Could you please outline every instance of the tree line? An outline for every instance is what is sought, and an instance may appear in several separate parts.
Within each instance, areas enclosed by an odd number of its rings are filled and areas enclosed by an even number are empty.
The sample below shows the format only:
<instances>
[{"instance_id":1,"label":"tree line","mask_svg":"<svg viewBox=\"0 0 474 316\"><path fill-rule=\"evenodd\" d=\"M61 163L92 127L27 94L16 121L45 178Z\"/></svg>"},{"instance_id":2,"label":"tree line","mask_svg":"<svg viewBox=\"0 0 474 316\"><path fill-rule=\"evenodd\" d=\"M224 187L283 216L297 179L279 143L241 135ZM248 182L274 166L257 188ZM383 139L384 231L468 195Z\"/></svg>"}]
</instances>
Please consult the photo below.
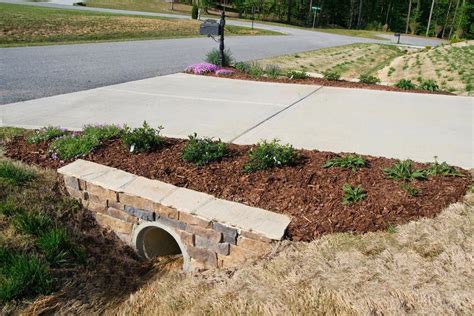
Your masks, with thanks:
<instances>
[{"instance_id":1,"label":"tree line","mask_svg":"<svg viewBox=\"0 0 474 316\"><path fill-rule=\"evenodd\" d=\"M253 18L266 21L281 22L302 26L310 26L314 24L318 27L336 27L354 29L361 29L397 32L420 35L435 36L440 38L457 39L465 38L470 39L474 38L474 0L323 0L193 0L200 6L204 8L224 9L236 13L243 18Z\"/></svg>"}]
</instances>

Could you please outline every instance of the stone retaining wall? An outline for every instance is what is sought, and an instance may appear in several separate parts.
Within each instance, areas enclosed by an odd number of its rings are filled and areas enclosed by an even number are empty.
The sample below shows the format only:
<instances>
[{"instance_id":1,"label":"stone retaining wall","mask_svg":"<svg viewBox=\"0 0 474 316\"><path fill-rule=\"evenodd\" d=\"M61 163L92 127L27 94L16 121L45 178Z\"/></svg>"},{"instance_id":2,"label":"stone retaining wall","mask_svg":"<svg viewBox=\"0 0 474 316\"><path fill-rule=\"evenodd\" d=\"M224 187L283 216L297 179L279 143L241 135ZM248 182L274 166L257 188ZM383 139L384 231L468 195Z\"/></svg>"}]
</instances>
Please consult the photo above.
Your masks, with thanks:
<instances>
[{"instance_id":1,"label":"stone retaining wall","mask_svg":"<svg viewBox=\"0 0 474 316\"><path fill-rule=\"evenodd\" d=\"M160 181L144 178L113 168L82 160L78 160L58 170L63 176L67 190L71 196L79 200L83 205L94 213L98 223L109 228L121 239L136 249L141 255L148 256L147 248L155 247L153 253L170 252L172 247L165 251L160 242L172 243L176 242L184 258L184 269L193 271L216 268L236 266L250 260L254 260L271 252L274 242L282 239L290 220L287 216L229 201L218 199L210 195L184 188L180 188ZM155 233L144 239L144 232L156 229ZM160 240L151 240L154 235L168 237L155 237Z\"/></svg>"}]
</instances>

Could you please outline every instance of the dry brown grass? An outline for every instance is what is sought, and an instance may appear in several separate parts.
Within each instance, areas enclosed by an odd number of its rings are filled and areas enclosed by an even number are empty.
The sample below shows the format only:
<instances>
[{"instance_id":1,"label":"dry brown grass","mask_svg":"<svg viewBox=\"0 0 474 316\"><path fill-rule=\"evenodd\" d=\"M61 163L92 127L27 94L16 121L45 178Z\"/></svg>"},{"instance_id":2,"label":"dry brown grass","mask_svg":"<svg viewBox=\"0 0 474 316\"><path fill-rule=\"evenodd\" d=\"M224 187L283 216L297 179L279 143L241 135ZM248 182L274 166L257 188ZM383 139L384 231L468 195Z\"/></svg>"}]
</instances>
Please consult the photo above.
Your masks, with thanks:
<instances>
[{"instance_id":1,"label":"dry brown grass","mask_svg":"<svg viewBox=\"0 0 474 316\"><path fill-rule=\"evenodd\" d=\"M126 301L112 309L108 310L108 314L142 314L147 315L190 314L314 314L431 314L461 314L468 315L474 313L474 275L473 271L474 193L466 195L466 203L453 204L434 219L426 219L400 226L386 232L371 233L363 235L341 234L329 235L308 244L285 242L281 244L279 253L273 257L253 265L248 265L238 270L214 271L199 275L186 276L176 271L159 275Z\"/></svg>"}]
</instances>

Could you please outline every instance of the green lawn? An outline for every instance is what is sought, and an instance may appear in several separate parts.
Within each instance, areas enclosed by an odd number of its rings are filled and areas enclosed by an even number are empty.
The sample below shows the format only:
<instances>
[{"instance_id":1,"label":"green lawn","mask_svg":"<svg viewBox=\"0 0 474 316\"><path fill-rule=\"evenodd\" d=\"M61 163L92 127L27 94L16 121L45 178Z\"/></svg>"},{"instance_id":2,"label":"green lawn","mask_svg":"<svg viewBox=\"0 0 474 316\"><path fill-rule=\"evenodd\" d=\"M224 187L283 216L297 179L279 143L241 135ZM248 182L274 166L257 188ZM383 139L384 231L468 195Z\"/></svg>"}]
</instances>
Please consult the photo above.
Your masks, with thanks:
<instances>
[{"instance_id":1,"label":"green lawn","mask_svg":"<svg viewBox=\"0 0 474 316\"><path fill-rule=\"evenodd\" d=\"M173 10L171 10L171 4L161 0L141 0L137 1L131 0L87 0L83 2L85 2L86 6L91 7L95 7L116 9L138 11L150 12L163 13L182 14L186 14L191 15L192 6L187 4L179 3L175 3L173 6Z\"/></svg>"},{"instance_id":2,"label":"green lawn","mask_svg":"<svg viewBox=\"0 0 474 316\"><path fill-rule=\"evenodd\" d=\"M0 46L44 45L70 43L104 41L176 38L199 36L199 26L200 22L196 21L126 15L110 14L106 13L37 7L25 5L5 4L0 4ZM269 31L233 26L226 26L227 35L271 35L280 33Z\"/></svg>"}]
</instances>

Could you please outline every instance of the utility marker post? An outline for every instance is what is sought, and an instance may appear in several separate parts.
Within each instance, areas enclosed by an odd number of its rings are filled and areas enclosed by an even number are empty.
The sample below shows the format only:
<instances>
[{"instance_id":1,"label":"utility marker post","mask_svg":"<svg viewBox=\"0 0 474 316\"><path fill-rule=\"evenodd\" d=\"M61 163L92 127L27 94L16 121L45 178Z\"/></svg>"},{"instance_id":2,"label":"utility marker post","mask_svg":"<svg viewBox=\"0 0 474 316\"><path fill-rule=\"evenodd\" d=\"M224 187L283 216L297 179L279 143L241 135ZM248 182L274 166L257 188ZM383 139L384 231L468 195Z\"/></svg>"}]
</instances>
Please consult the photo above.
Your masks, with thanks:
<instances>
[{"instance_id":1,"label":"utility marker post","mask_svg":"<svg viewBox=\"0 0 474 316\"><path fill-rule=\"evenodd\" d=\"M221 14L220 25L220 41L219 45L220 55L220 66L223 67L224 67L225 61L225 56L224 49L225 51L224 41L224 37L225 17L225 12L224 10Z\"/></svg>"},{"instance_id":2,"label":"utility marker post","mask_svg":"<svg viewBox=\"0 0 474 316\"><path fill-rule=\"evenodd\" d=\"M316 28L315 27L316 16L321 9L321 8L317 6L315 6L311 7L311 8L313 12L313 18L312 29Z\"/></svg>"}]
</instances>

